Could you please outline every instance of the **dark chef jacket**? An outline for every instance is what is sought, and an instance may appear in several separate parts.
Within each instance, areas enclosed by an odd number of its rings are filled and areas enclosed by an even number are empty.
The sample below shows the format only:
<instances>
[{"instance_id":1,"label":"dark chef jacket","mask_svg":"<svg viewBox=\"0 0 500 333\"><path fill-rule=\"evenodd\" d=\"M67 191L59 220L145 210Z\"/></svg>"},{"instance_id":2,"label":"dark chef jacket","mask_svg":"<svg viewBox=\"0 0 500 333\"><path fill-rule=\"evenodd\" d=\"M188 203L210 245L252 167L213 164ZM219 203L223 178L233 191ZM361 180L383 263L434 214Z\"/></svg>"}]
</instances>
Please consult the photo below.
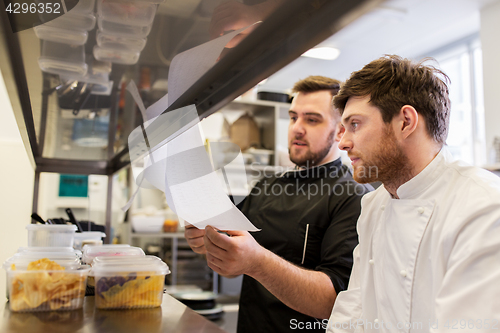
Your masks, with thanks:
<instances>
[{"instance_id":1,"label":"dark chef jacket","mask_svg":"<svg viewBox=\"0 0 500 333\"><path fill-rule=\"evenodd\" d=\"M370 190L370 186L362 185L355 182L349 169L338 160L312 168L288 172L268 178L263 178L252 190L249 196L238 206L241 210L256 227L263 230L251 234L259 244L295 265L309 269L323 272L329 276L337 293L347 288L353 262L352 251L358 243L356 224L361 209L360 205L361 197ZM274 332L297 332L299 327L316 327L316 330L303 330L307 332L325 332L318 322L325 322L300 313L285 305L254 279L245 275L243 279L238 316L238 333ZM304 263L302 262L307 225L309 225Z\"/></svg>"}]
</instances>

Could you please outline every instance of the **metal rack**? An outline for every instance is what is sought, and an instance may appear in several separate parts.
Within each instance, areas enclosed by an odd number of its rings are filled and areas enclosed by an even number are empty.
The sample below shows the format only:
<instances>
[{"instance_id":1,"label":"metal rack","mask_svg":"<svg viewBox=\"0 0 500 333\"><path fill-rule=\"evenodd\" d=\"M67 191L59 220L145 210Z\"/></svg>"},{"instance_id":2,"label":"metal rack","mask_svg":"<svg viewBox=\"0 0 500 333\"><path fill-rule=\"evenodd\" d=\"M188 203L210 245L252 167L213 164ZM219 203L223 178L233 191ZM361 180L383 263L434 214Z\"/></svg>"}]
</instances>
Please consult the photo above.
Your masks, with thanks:
<instances>
[{"instance_id":1,"label":"metal rack","mask_svg":"<svg viewBox=\"0 0 500 333\"><path fill-rule=\"evenodd\" d=\"M294 0L286 1L236 47L231 50L163 112L168 112L192 104L196 105L200 119L207 117L227 104L265 78L287 65L307 50L330 36L381 2L370 0ZM10 22L2 2L0 6L0 67L21 134L30 159L35 169L33 211L37 212L39 189L40 173L44 172L104 175L108 176L106 215L107 240L110 241L112 176L130 163L127 145L115 148L118 123L129 117L134 123L135 106L131 100L127 105L129 112L125 114L119 112L120 83L125 76L129 78L139 78L139 66L149 65L146 60L135 65L114 65L110 77L115 82L112 88L108 137L108 146L102 159L68 158L55 157L44 154L47 145L46 137L51 133L48 129L50 109L52 104L50 92L54 87L52 81L54 75L42 74L42 89L35 88L31 75L37 71L31 68L30 56L29 52L24 52L21 44L26 45L35 33L27 31L20 33L13 33L9 24L18 25L26 24L21 19L17 22ZM161 137L161 124L153 122L148 129ZM157 30L161 28L161 24L152 27ZM180 20L171 20L172 25ZM34 102L40 100L39 105Z\"/></svg>"}]
</instances>

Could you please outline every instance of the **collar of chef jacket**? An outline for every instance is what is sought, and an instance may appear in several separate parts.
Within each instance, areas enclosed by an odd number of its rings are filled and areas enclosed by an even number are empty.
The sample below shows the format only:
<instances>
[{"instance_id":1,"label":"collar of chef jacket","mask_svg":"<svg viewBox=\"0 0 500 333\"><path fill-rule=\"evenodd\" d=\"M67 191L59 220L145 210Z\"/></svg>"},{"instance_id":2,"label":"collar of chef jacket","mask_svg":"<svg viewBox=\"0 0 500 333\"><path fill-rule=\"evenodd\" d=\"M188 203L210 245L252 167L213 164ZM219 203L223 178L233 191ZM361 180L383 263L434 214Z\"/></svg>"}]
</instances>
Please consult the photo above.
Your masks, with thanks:
<instances>
[{"instance_id":1,"label":"collar of chef jacket","mask_svg":"<svg viewBox=\"0 0 500 333\"><path fill-rule=\"evenodd\" d=\"M450 162L454 159L447 149L443 147L440 151L435 157L421 172L398 188L397 192L399 199L410 199L418 197L418 195L424 191L438 179L442 174L446 164L442 161Z\"/></svg>"}]
</instances>

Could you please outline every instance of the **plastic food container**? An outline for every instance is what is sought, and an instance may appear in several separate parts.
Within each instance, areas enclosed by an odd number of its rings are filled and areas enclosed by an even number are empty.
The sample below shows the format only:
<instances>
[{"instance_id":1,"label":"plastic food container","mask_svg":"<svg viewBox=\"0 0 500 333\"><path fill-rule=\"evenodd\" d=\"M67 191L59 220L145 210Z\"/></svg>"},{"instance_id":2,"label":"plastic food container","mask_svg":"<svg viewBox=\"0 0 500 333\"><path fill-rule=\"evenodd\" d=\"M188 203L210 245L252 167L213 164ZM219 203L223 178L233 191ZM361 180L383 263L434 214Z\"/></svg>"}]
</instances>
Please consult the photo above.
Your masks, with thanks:
<instances>
[{"instance_id":1,"label":"plastic food container","mask_svg":"<svg viewBox=\"0 0 500 333\"><path fill-rule=\"evenodd\" d=\"M66 267L71 267L75 268L80 266L80 260L74 252L65 253L63 252L25 252L24 250L15 254L11 257L6 260L2 265L6 272L11 268L12 264L16 265L27 266L31 262L44 258L48 258ZM10 287L7 275L6 284L6 297L9 298L9 293Z\"/></svg>"},{"instance_id":2,"label":"plastic food container","mask_svg":"<svg viewBox=\"0 0 500 333\"><path fill-rule=\"evenodd\" d=\"M144 257L145 255L144 251L138 247L134 247L127 245L112 245L90 246L88 245L83 248L82 262L86 264L92 264L94 258L99 257L124 257L137 256Z\"/></svg>"},{"instance_id":3,"label":"plastic food container","mask_svg":"<svg viewBox=\"0 0 500 333\"><path fill-rule=\"evenodd\" d=\"M39 39L68 44L73 45L83 45L87 42L88 35L87 31L83 30L72 30L59 28L43 25L34 27L35 34Z\"/></svg>"},{"instance_id":4,"label":"plastic food container","mask_svg":"<svg viewBox=\"0 0 500 333\"><path fill-rule=\"evenodd\" d=\"M44 259L27 264L17 263L15 269L7 268L7 277L9 293L9 300L10 310L14 312L49 311L53 311L72 310L82 308L85 291L87 277L90 270L90 266L76 266L59 263Z\"/></svg>"},{"instance_id":5,"label":"plastic food container","mask_svg":"<svg viewBox=\"0 0 500 333\"><path fill-rule=\"evenodd\" d=\"M80 250L86 245L101 245L103 244L103 240L106 236L106 234L102 232L94 231L89 231L91 232L87 232L75 233L74 246L75 249L79 249Z\"/></svg>"},{"instance_id":6,"label":"plastic food container","mask_svg":"<svg viewBox=\"0 0 500 333\"><path fill-rule=\"evenodd\" d=\"M28 247L73 247L74 237L75 232L77 228L75 225L43 225L32 224L25 226L28 231Z\"/></svg>"},{"instance_id":7,"label":"plastic food container","mask_svg":"<svg viewBox=\"0 0 500 333\"><path fill-rule=\"evenodd\" d=\"M98 45L103 48L118 50L131 51L142 51L146 44L147 38L141 38L122 36L118 36L106 33L99 30L98 29L96 39Z\"/></svg>"},{"instance_id":8,"label":"plastic food container","mask_svg":"<svg viewBox=\"0 0 500 333\"><path fill-rule=\"evenodd\" d=\"M140 52L138 51L131 51L111 49L100 47L96 45L93 50L94 57L101 61L108 61L114 63L130 65L135 64L139 60Z\"/></svg>"},{"instance_id":9,"label":"plastic food container","mask_svg":"<svg viewBox=\"0 0 500 333\"><path fill-rule=\"evenodd\" d=\"M151 25L155 16L157 5L143 1L130 1L130 2L119 0L98 0L97 9L98 17L110 22L123 23L125 22L127 25L142 26Z\"/></svg>"},{"instance_id":10,"label":"plastic food container","mask_svg":"<svg viewBox=\"0 0 500 333\"><path fill-rule=\"evenodd\" d=\"M52 20L43 24L44 26L48 26L65 29L76 30L82 30L89 31L95 28L96 19L94 15L89 13L90 14L84 14L76 12L70 11L72 12L67 13Z\"/></svg>"},{"instance_id":11,"label":"plastic food container","mask_svg":"<svg viewBox=\"0 0 500 333\"><path fill-rule=\"evenodd\" d=\"M38 60L39 66L41 70L46 72L68 76L79 75L84 76L87 72L88 67L85 61L84 45L71 45L44 40L42 40L42 50L40 58Z\"/></svg>"},{"instance_id":12,"label":"plastic food container","mask_svg":"<svg viewBox=\"0 0 500 333\"><path fill-rule=\"evenodd\" d=\"M163 299L163 295L165 275L170 273L168 266L157 257L151 256L146 256L139 258L130 257L119 259L102 259L98 256L94 261L91 273L95 280L95 304L98 309L120 309L143 308L151 308L160 306Z\"/></svg>"},{"instance_id":13,"label":"plastic food container","mask_svg":"<svg viewBox=\"0 0 500 333\"><path fill-rule=\"evenodd\" d=\"M97 23L100 30L106 33L119 36L127 36L131 37L140 38L147 37L151 30L152 24L144 25L133 25L129 24L125 21L119 22L110 21L105 19L101 17L98 17Z\"/></svg>"}]
</instances>

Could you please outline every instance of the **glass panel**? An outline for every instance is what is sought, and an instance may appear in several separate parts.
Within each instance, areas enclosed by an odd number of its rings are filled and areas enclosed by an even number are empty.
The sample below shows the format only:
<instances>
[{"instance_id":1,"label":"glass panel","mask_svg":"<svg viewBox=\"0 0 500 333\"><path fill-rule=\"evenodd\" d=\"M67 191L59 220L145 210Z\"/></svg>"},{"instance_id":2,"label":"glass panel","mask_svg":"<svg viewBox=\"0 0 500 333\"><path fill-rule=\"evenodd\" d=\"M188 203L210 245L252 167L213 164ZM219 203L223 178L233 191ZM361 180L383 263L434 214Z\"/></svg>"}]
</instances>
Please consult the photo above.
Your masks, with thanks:
<instances>
[{"instance_id":1,"label":"glass panel","mask_svg":"<svg viewBox=\"0 0 500 333\"><path fill-rule=\"evenodd\" d=\"M471 103L470 86L469 55L466 53L441 62L441 69L450 77L451 83L449 86L450 92L451 107L450 120L450 127L447 142L449 150L457 159L461 159L473 164L472 147L472 138L473 140L471 121Z\"/></svg>"},{"instance_id":2,"label":"glass panel","mask_svg":"<svg viewBox=\"0 0 500 333\"><path fill-rule=\"evenodd\" d=\"M110 158L126 147L129 133L144 121L138 107L125 88L131 79L136 83L145 109L164 96L168 89L167 81L170 73L170 104L216 63L226 55L229 49L239 44L255 27L227 36L230 31L240 29L262 20L279 6L283 0L233 2L226 4L218 0L161 1L151 0L125 2L117 0L81 0L76 7L60 17L35 27L18 32L23 62L25 68L36 132L38 142L43 145L42 156L48 158L87 160L101 160ZM176 55L198 46L225 34L225 41L201 50L190 58L197 60L184 67L173 83L171 69ZM157 113L164 111L168 104L164 103ZM108 140L109 135L114 138L113 143ZM247 13L244 19L238 14ZM114 122L113 111L117 115Z\"/></svg>"},{"instance_id":3,"label":"glass panel","mask_svg":"<svg viewBox=\"0 0 500 333\"><path fill-rule=\"evenodd\" d=\"M483 78L482 51L480 45L476 45L473 50L474 81L475 107L475 138L474 142L475 164L481 166L487 163L486 141L485 126L484 101Z\"/></svg>"},{"instance_id":4,"label":"glass panel","mask_svg":"<svg viewBox=\"0 0 500 333\"><path fill-rule=\"evenodd\" d=\"M293 60L307 50L373 7L374 3L367 0L338 1L245 0L241 1L207 0L164 1L160 0L79 0L75 6L75 0L66 0L72 4L66 8L70 11L56 18L37 13L30 16L18 15L20 26L14 29L16 37L5 35L11 42L11 55L16 69L22 70L15 61L23 62L26 77L19 71L16 75L22 90L26 79L38 143L42 146L41 155L46 158L81 160L110 160L126 149L129 134L139 125L164 111L195 104L200 116L205 117L215 112L266 77ZM138 104L125 89L132 80L137 87ZM111 168L120 167L123 155L109 163ZM20 41L21 56L17 55L16 38ZM153 121L151 131L162 129ZM26 97L26 92L20 90L20 97ZM44 0L29 0L40 3Z\"/></svg>"}]
</instances>

